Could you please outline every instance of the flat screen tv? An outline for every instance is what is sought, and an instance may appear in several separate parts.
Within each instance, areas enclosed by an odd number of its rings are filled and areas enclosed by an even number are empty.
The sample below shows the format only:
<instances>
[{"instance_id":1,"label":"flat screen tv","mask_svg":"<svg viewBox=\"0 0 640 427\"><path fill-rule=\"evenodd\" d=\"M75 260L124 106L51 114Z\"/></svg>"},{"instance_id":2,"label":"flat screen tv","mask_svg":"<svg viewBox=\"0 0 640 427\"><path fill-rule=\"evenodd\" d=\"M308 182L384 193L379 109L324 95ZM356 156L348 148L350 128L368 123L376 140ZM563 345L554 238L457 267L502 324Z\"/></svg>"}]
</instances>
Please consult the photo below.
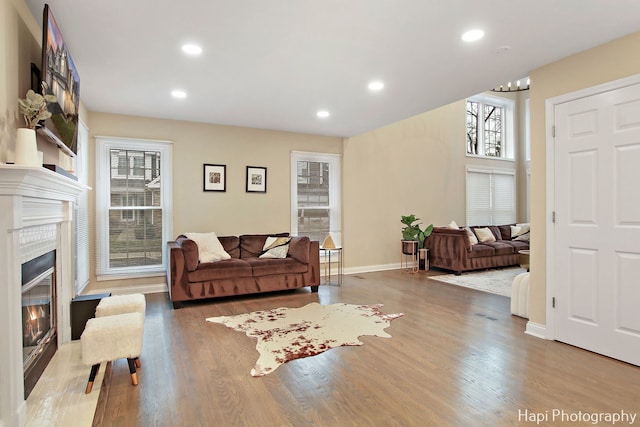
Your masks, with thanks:
<instances>
[{"instance_id":1,"label":"flat screen tv","mask_svg":"<svg viewBox=\"0 0 640 427\"><path fill-rule=\"evenodd\" d=\"M47 92L54 95L57 99L57 103L49 104L49 109L52 114L51 118L47 119L44 126L49 131L75 155L77 151L77 142L80 92L80 80L77 70L57 24L48 4L45 4L43 16L43 33L42 79L46 86Z\"/></svg>"}]
</instances>

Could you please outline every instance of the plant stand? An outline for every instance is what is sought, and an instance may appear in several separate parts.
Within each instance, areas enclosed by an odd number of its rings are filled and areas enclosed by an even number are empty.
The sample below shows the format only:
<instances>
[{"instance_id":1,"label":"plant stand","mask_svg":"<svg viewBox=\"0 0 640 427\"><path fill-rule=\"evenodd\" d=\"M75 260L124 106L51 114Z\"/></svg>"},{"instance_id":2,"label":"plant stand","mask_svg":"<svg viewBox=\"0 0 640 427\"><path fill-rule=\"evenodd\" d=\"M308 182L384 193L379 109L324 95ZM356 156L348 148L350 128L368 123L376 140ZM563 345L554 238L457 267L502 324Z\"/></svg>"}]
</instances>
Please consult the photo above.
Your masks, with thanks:
<instances>
[{"instance_id":1,"label":"plant stand","mask_svg":"<svg viewBox=\"0 0 640 427\"><path fill-rule=\"evenodd\" d=\"M406 272L413 273L418 271L418 241L401 240L401 269Z\"/></svg>"},{"instance_id":2,"label":"plant stand","mask_svg":"<svg viewBox=\"0 0 640 427\"><path fill-rule=\"evenodd\" d=\"M418 252L418 267L419 271L429 271L429 262L428 253L429 249L419 249Z\"/></svg>"}]
</instances>

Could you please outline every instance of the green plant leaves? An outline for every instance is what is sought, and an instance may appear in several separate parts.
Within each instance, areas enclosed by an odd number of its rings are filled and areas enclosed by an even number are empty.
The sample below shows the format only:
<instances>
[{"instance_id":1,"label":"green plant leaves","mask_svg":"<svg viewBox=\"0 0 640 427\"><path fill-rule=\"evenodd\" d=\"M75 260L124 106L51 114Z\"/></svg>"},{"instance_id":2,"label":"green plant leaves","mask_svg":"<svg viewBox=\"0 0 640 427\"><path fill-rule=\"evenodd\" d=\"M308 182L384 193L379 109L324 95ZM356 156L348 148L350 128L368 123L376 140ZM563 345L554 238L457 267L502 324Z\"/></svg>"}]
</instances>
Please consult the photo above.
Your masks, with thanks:
<instances>
[{"instance_id":1,"label":"green plant leaves","mask_svg":"<svg viewBox=\"0 0 640 427\"><path fill-rule=\"evenodd\" d=\"M420 223L414 224L414 222L421 220L413 214L405 216L401 216L401 221L405 226L402 231L403 240L417 240L419 243L419 248L423 248L425 239L432 233L433 227L432 223L423 230L420 227Z\"/></svg>"}]
</instances>

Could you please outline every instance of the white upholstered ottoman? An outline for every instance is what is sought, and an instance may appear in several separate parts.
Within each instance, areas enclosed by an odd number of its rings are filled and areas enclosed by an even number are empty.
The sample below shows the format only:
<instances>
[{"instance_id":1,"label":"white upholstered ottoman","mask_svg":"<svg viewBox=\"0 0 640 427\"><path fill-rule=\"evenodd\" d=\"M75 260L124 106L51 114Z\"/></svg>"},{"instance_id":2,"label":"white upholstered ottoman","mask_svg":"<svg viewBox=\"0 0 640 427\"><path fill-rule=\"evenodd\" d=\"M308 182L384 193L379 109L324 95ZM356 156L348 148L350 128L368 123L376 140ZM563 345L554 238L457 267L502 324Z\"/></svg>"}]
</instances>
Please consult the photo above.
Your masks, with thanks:
<instances>
[{"instance_id":1,"label":"white upholstered ottoman","mask_svg":"<svg viewBox=\"0 0 640 427\"><path fill-rule=\"evenodd\" d=\"M529 272L517 274L512 283L511 304L511 314L528 319L529 291Z\"/></svg>"},{"instance_id":2,"label":"white upholstered ottoman","mask_svg":"<svg viewBox=\"0 0 640 427\"><path fill-rule=\"evenodd\" d=\"M96 308L96 318L126 313L138 312L144 316L146 308L146 301L143 294L132 294L128 295L116 295L103 298Z\"/></svg>"},{"instance_id":3,"label":"white upholstered ottoman","mask_svg":"<svg viewBox=\"0 0 640 427\"><path fill-rule=\"evenodd\" d=\"M81 336L82 360L84 365L91 365L91 370L85 393L90 393L97 373L101 363L123 358L127 358L133 386L138 384L136 365L140 367L139 358L141 353L144 328L144 315L136 312L94 318L88 320L84 331Z\"/></svg>"}]
</instances>

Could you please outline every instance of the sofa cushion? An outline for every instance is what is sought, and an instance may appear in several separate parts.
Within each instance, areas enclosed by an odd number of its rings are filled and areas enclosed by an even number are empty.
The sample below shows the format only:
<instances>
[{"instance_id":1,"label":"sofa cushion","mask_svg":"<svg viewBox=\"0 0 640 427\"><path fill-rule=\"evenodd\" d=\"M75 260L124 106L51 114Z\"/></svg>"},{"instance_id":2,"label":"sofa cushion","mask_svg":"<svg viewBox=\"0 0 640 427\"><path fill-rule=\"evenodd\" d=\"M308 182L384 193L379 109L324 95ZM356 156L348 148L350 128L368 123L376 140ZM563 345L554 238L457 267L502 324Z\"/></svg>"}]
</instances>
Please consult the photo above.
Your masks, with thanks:
<instances>
[{"instance_id":1,"label":"sofa cushion","mask_svg":"<svg viewBox=\"0 0 640 427\"><path fill-rule=\"evenodd\" d=\"M236 236L219 236L218 238L224 249L232 258L240 259L240 239Z\"/></svg>"},{"instance_id":2,"label":"sofa cushion","mask_svg":"<svg viewBox=\"0 0 640 427\"><path fill-rule=\"evenodd\" d=\"M483 243L486 245L494 249L495 253L495 255L510 255L514 253L514 247L508 243L506 242L500 241L496 241L494 242L489 242Z\"/></svg>"},{"instance_id":3,"label":"sofa cushion","mask_svg":"<svg viewBox=\"0 0 640 427\"><path fill-rule=\"evenodd\" d=\"M516 225L514 224L510 224L506 225L501 225L497 227L500 231L501 236L502 240L510 240L511 238L511 232L512 226Z\"/></svg>"},{"instance_id":4,"label":"sofa cushion","mask_svg":"<svg viewBox=\"0 0 640 427\"><path fill-rule=\"evenodd\" d=\"M208 263L200 263L198 269L188 273L188 278L189 282L201 282L214 280L231 279L252 276L252 267L245 261L238 259L231 258L231 259Z\"/></svg>"},{"instance_id":5,"label":"sofa cushion","mask_svg":"<svg viewBox=\"0 0 640 427\"><path fill-rule=\"evenodd\" d=\"M279 233L275 234L252 234L242 235L239 237L240 241L240 258L243 259L254 258L258 258L262 254L263 250L266 240L269 236L276 237L288 237L290 233Z\"/></svg>"},{"instance_id":6,"label":"sofa cushion","mask_svg":"<svg viewBox=\"0 0 640 427\"><path fill-rule=\"evenodd\" d=\"M470 247L472 248L467 252L468 258L472 258L491 257L495 255L495 249L483 243L479 243Z\"/></svg>"},{"instance_id":7,"label":"sofa cushion","mask_svg":"<svg viewBox=\"0 0 640 427\"><path fill-rule=\"evenodd\" d=\"M304 264L309 264L310 260L310 251L311 241L309 237L303 236L295 236L291 238L289 246L288 256L293 258Z\"/></svg>"},{"instance_id":8,"label":"sofa cushion","mask_svg":"<svg viewBox=\"0 0 640 427\"><path fill-rule=\"evenodd\" d=\"M516 253L521 250L528 250L529 248L529 242L525 241L510 240L510 241L505 240L501 242L511 245L514 249L514 253Z\"/></svg>"},{"instance_id":9,"label":"sofa cushion","mask_svg":"<svg viewBox=\"0 0 640 427\"><path fill-rule=\"evenodd\" d=\"M253 272L253 276L256 277L271 275L305 273L308 269L308 265L302 263L291 257L281 259L255 258L244 259L251 267Z\"/></svg>"}]
</instances>

